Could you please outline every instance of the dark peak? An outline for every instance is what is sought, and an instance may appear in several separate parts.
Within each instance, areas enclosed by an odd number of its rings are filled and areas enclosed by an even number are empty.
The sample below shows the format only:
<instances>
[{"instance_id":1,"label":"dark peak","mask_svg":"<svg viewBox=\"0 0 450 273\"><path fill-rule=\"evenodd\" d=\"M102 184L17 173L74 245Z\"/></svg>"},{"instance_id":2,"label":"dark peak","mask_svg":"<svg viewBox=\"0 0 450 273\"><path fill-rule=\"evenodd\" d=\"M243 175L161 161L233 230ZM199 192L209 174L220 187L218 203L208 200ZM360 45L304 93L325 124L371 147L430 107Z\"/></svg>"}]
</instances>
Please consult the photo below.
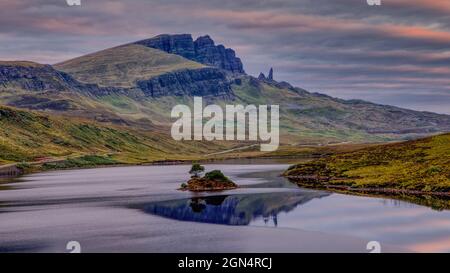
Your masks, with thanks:
<instances>
[{"instance_id":1,"label":"dark peak","mask_svg":"<svg viewBox=\"0 0 450 273\"><path fill-rule=\"evenodd\" d=\"M135 44L143 45L149 47L158 49L172 54L176 54L192 60L195 56L195 51L193 39L191 34L177 34L173 35L167 34L162 34L155 37L148 39L135 42Z\"/></svg>"},{"instance_id":2,"label":"dark peak","mask_svg":"<svg viewBox=\"0 0 450 273\"><path fill-rule=\"evenodd\" d=\"M196 45L201 45L206 46L204 45L214 46L215 44L215 43L212 38L208 35L204 35L206 36L201 36L196 39L194 43Z\"/></svg>"},{"instance_id":3,"label":"dark peak","mask_svg":"<svg viewBox=\"0 0 450 273\"><path fill-rule=\"evenodd\" d=\"M259 80L266 80L266 78L265 74L261 72L258 77Z\"/></svg>"},{"instance_id":4,"label":"dark peak","mask_svg":"<svg viewBox=\"0 0 450 273\"><path fill-rule=\"evenodd\" d=\"M197 62L210 66L216 67L235 73L245 73L241 60L236 55L234 50L221 45L216 45L213 39L208 35L200 36L194 41L190 34L177 34L173 35L163 34L152 38L135 42L135 44L143 45L149 47L158 49L172 54L176 54Z\"/></svg>"},{"instance_id":5,"label":"dark peak","mask_svg":"<svg viewBox=\"0 0 450 273\"><path fill-rule=\"evenodd\" d=\"M268 79L269 81L273 81L274 80L273 77L273 68L270 68L269 75L268 74Z\"/></svg>"},{"instance_id":6,"label":"dark peak","mask_svg":"<svg viewBox=\"0 0 450 273\"><path fill-rule=\"evenodd\" d=\"M223 45L216 45L213 39L209 35L205 35L200 37L195 40L194 44L196 55L195 61L208 65L218 67L225 70L230 71L234 73L245 73L242 63L240 59L236 57L235 51L233 49L227 48Z\"/></svg>"}]
</instances>

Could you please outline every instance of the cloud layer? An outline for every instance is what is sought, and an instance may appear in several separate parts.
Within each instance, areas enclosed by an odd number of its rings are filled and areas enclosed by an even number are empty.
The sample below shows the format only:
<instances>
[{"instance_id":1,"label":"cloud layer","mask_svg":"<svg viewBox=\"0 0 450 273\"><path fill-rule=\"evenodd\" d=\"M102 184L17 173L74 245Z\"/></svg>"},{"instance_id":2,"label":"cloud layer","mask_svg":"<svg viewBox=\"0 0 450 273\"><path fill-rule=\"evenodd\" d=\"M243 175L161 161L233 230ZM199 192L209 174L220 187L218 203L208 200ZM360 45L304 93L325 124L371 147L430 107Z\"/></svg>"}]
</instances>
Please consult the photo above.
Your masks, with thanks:
<instances>
[{"instance_id":1,"label":"cloud layer","mask_svg":"<svg viewBox=\"0 0 450 273\"><path fill-rule=\"evenodd\" d=\"M54 63L94 51L163 33L191 33L195 36L209 34L218 42L235 49L243 60L246 70L256 76L260 71L267 72L271 65L275 68L275 79L283 80L312 91L321 92L344 98L357 98L422 110L450 113L450 0L383 0L380 7L368 6L365 0L194 0L132 0L122 1L110 0L82 1L82 7L68 7L63 0L0 0L0 60L32 60L45 63Z\"/></svg>"}]
</instances>

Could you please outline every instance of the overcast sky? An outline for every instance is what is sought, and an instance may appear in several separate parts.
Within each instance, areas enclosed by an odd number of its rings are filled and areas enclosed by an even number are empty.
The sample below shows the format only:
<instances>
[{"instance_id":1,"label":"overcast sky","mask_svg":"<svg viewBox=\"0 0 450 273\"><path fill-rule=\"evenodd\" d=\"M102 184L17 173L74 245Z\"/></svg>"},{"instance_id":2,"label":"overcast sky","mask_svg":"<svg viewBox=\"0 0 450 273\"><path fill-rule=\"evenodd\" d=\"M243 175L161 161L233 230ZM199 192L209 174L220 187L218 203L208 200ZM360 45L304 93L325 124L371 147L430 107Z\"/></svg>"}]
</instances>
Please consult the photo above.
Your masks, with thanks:
<instances>
[{"instance_id":1,"label":"overcast sky","mask_svg":"<svg viewBox=\"0 0 450 273\"><path fill-rule=\"evenodd\" d=\"M415 109L450 114L450 0L382 0L382 6L368 6L365 0L121 0L82 0L82 7L69 7L64 0L0 0L0 60L30 60L50 64L109 47L165 33L191 33L195 37L208 34L217 42L234 49L241 58L248 73L257 76L261 71L266 73L273 66L275 79L286 81L311 91L324 93L343 98L356 98Z\"/></svg>"}]
</instances>

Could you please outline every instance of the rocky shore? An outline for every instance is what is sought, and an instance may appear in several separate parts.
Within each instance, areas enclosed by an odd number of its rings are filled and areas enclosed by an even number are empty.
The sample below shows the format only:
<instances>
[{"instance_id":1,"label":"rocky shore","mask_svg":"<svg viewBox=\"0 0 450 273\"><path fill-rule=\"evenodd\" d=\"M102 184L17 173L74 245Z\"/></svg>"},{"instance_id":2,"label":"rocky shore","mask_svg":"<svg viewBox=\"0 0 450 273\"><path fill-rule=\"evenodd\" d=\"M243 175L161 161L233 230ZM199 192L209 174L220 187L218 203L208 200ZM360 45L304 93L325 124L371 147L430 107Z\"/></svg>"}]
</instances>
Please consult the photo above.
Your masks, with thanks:
<instances>
[{"instance_id":1,"label":"rocky shore","mask_svg":"<svg viewBox=\"0 0 450 273\"><path fill-rule=\"evenodd\" d=\"M229 190L238 188L237 184L231 181L219 181L202 178L196 178L194 177L189 180L185 185L180 188L180 190L187 190L196 192L203 191L218 191Z\"/></svg>"}]
</instances>

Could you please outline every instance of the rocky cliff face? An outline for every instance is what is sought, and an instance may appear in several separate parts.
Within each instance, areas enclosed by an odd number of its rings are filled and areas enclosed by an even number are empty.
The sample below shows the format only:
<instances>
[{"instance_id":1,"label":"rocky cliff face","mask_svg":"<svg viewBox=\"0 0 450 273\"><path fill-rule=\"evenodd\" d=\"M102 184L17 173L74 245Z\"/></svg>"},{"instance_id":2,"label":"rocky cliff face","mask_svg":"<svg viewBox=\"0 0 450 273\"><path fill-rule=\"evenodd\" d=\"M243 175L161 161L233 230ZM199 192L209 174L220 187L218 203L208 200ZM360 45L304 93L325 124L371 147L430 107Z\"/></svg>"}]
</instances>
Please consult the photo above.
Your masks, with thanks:
<instances>
[{"instance_id":1,"label":"rocky cliff face","mask_svg":"<svg viewBox=\"0 0 450 273\"><path fill-rule=\"evenodd\" d=\"M208 36L204 36L200 37L194 41L190 34L185 34L171 35L163 34L150 39L139 41L135 43L138 44L157 49L173 54L180 55L188 59L208 65L223 69L235 73L245 73L242 62L236 55L234 49L226 48L222 45L215 45L214 41Z\"/></svg>"},{"instance_id":2,"label":"rocky cliff face","mask_svg":"<svg viewBox=\"0 0 450 273\"><path fill-rule=\"evenodd\" d=\"M205 64L221 68L232 72L239 73L244 73L243 66L241 60L237 58L234 49L226 48L222 45L215 45L214 41L208 36L202 36L197 39L194 43L195 53L196 51L196 61Z\"/></svg>"},{"instance_id":3,"label":"rocky cliff face","mask_svg":"<svg viewBox=\"0 0 450 273\"><path fill-rule=\"evenodd\" d=\"M21 90L33 92L54 91L72 91L84 93L89 93L95 95L107 95L112 93L125 92L127 91L122 88L106 87L100 87L96 84L87 84L81 83L68 74L55 69L51 66L29 62L0 62L0 92L2 89Z\"/></svg>"},{"instance_id":4,"label":"rocky cliff face","mask_svg":"<svg viewBox=\"0 0 450 273\"><path fill-rule=\"evenodd\" d=\"M12 62L5 62L0 64L0 87L7 88L15 88L30 91L45 91L49 90L56 91L61 91L66 89L72 85L77 84L71 77L64 73L56 71L49 65L44 65L28 62L20 62L16 63Z\"/></svg>"},{"instance_id":5,"label":"rocky cliff face","mask_svg":"<svg viewBox=\"0 0 450 273\"><path fill-rule=\"evenodd\" d=\"M226 77L226 74L220 70L215 68L200 68L202 69L188 70L184 70L168 73L146 80L137 82L137 86L143 91L146 96L156 97L167 96L215 96L231 98L233 95L230 84Z\"/></svg>"},{"instance_id":6,"label":"rocky cliff face","mask_svg":"<svg viewBox=\"0 0 450 273\"><path fill-rule=\"evenodd\" d=\"M34 92L42 92L52 91L56 92L65 91L71 91L100 96L115 94L135 94L135 90L137 89L143 92L145 96L151 97L174 96L214 96L230 98L234 97L231 88L231 84L224 71L213 67L208 67L197 69L187 69L163 74L159 76L137 82L135 87L130 88L102 87L95 84L86 84L78 81L68 74L54 69L52 66L33 63L21 64L0 64L0 89L19 90Z\"/></svg>"},{"instance_id":7,"label":"rocky cliff face","mask_svg":"<svg viewBox=\"0 0 450 273\"><path fill-rule=\"evenodd\" d=\"M152 38L136 42L134 43L157 49L173 54L180 55L188 59L193 60L196 56L195 49L192 37L190 34L183 34L171 35L163 34Z\"/></svg>"},{"instance_id":8,"label":"rocky cliff face","mask_svg":"<svg viewBox=\"0 0 450 273\"><path fill-rule=\"evenodd\" d=\"M122 94L132 96L139 96L143 93L147 97L176 96L214 96L230 98L234 97L227 71L239 73L243 71L241 62L235 55L234 51L221 46L216 46L208 36L201 37L194 42L191 35L161 35L149 40L137 42L146 46L156 48L192 59L198 60L197 62L206 63L213 67L194 69L184 69L176 70L135 82L130 87L101 85L101 81L88 83L80 80L68 73L63 72L50 65L45 65L29 62L0 62L0 90L18 90L34 92L59 92L63 91L76 92L100 96L112 94ZM28 100L24 104L29 105ZM123 73L127 73L126 68Z\"/></svg>"}]
</instances>

